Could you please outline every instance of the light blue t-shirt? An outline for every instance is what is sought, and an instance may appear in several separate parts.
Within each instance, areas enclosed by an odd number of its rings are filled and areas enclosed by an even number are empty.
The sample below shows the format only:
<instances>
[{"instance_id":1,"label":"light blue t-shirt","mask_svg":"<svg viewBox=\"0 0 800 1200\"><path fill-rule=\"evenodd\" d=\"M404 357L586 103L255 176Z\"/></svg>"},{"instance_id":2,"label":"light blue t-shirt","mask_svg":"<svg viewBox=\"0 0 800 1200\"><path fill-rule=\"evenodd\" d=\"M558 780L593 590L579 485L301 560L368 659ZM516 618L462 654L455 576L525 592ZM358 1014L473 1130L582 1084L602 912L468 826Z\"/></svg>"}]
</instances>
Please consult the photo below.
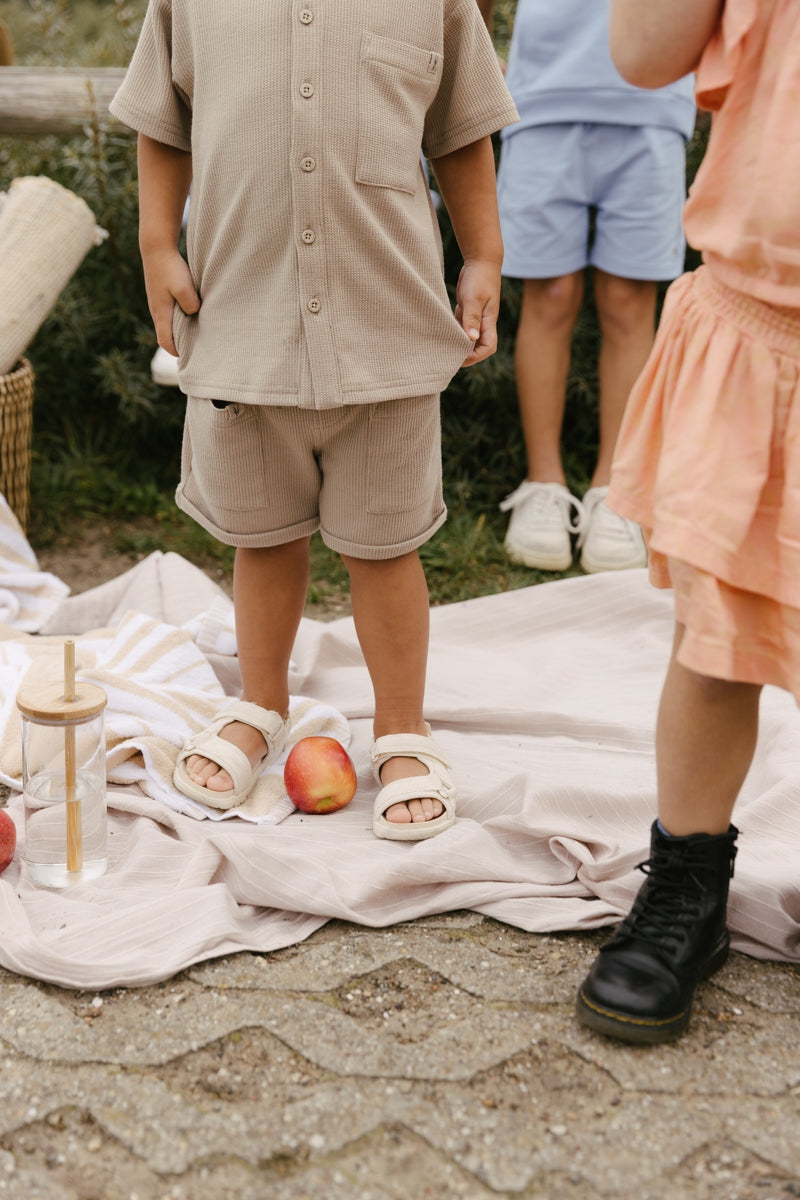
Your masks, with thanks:
<instances>
[{"instance_id":1,"label":"light blue t-shirt","mask_svg":"<svg viewBox=\"0 0 800 1200\"><path fill-rule=\"evenodd\" d=\"M529 125L582 122L636 126L661 126L677 130L688 140L695 123L694 78L691 74L663 88L648 91L628 84L618 73L612 61L609 48L610 0L518 0L506 75L506 81L520 115L520 122L503 129L504 138Z\"/></svg>"}]
</instances>

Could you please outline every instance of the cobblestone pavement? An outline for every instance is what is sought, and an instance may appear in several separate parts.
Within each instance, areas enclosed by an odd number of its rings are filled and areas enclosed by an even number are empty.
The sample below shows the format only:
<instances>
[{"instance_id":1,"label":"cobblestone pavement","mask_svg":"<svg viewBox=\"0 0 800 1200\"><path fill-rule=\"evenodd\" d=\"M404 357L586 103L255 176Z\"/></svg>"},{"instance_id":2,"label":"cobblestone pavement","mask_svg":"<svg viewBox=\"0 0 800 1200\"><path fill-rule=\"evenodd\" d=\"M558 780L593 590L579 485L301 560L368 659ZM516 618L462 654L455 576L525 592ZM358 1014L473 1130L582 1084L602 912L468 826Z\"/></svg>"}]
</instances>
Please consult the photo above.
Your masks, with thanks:
<instances>
[{"instance_id":1,"label":"cobblestone pavement","mask_svg":"<svg viewBox=\"0 0 800 1200\"><path fill-rule=\"evenodd\" d=\"M676 1045L630 1049L583 1030L573 1018L573 993L606 933L530 936L473 913L455 913L375 931L335 921L298 946L265 956L245 953L196 965L172 980L144 988L80 994L0 971L0 1196L20 1200L487 1200L496 1196L543 1200L783 1200L800 1195L800 970L735 955L713 981L699 989L690 1033Z\"/></svg>"}]
</instances>

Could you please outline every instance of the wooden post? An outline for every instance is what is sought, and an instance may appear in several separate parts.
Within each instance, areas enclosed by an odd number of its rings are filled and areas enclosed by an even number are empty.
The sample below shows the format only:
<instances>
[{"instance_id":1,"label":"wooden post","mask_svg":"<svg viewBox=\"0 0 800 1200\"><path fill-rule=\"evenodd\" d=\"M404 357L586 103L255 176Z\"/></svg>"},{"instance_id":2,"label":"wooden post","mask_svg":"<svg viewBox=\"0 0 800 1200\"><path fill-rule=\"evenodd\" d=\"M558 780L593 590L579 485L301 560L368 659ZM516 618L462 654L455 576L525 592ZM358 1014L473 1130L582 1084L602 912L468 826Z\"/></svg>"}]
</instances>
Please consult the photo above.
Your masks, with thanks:
<instances>
[{"instance_id":1,"label":"wooden post","mask_svg":"<svg viewBox=\"0 0 800 1200\"><path fill-rule=\"evenodd\" d=\"M0 67L4 67L13 65L15 60L13 40L9 29L5 22L0 19Z\"/></svg>"},{"instance_id":2,"label":"wooden post","mask_svg":"<svg viewBox=\"0 0 800 1200\"><path fill-rule=\"evenodd\" d=\"M35 136L51 134L66 136L80 134L88 122L98 119L106 123L113 123L118 131L132 133L129 129L115 121L107 108L124 77L126 68L61 68L2 66L0 70L0 135L22 135Z\"/></svg>"}]
</instances>

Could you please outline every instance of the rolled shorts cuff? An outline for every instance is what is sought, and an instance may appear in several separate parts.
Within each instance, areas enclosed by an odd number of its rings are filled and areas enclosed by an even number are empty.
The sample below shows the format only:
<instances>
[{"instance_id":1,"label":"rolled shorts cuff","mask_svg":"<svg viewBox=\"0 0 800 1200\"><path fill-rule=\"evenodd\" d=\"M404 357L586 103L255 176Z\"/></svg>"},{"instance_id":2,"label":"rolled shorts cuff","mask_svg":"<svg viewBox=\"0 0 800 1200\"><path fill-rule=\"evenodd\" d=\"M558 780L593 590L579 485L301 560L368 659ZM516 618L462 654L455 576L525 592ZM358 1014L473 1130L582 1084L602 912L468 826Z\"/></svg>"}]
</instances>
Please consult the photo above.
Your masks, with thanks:
<instances>
[{"instance_id":1,"label":"rolled shorts cuff","mask_svg":"<svg viewBox=\"0 0 800 1200\"><path fill-rule=\"evenodd\" d=\"M327 533L324 529L320 529L321 538L328 548L341 555L372 561L382 561L400 557L416 550L431 538L446 521L447 511L446 506L429 526L422 532L416 536L395 544L372 547L354 543Z\"/></svg>"},{"instance_id":2,"label":"rolled shorts cuff","mask_svg":"<svg viewBox=\"0 0 800 1200\"><path fill-rule=\"evenodd\" d=\"M216 539L226 546L248 548L266 548L282 545L311 536L320 528L319 519L311 519L275 531L246 534L232 533L218 525L183 495L180 484L175 495L176 505Z\"/></svg>"}]
</instances>

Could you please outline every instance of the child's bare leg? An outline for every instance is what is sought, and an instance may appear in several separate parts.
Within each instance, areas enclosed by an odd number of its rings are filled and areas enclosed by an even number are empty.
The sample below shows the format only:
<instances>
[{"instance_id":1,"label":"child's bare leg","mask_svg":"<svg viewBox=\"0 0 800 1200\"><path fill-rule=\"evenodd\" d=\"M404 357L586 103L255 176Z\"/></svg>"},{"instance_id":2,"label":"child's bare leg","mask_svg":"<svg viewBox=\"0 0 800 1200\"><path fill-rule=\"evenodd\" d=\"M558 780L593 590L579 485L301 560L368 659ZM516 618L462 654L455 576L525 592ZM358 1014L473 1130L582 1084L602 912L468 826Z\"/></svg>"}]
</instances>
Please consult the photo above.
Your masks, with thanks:
<instances>
[{"instance_id":1,"label":"child's bare leg","mask_svg":"<svg viewBox=\"0 0 800 1200\"><path fill-rule=\"evenodd\" d=\"M758 727L759 685L713 679L689 670L676 660L684 630L683 625L677 625L671 660L662 693L656 731L656 748L660 821L667 832L677 837L695 833L720 834L727 832L736 799L750 766L755 749Z\"/></svg>"},{"instance_id":2,"label":"child's bare leg","mask_svg":"<svg viewBox=\"0 0 800 1200\"><path fill-rule=\"evenodd\" d=\"M515 345L515 369L520 413L526 447L529 481L565 483L561 454L561 436L573 329L582 304L584 281L583 270L559 278L524 280L519 324Z\"/></svg>"},{"instance_id":3,"label":"child's bare leg","mask_svg":"<svg viewBox=\"0 0 800 1200\"><path fill-rule=\"evenodd\" d=\"M591 486L600 487L609 485L613 455L629 394L648 358L654 340L657 285L653 282L621 278L596 269L594 279L594 294L602 337L599 361L599 454Z\"/></svg>"},{"instance_id":4,"label":"child's bare leg","mask_svg":"<svg viewBox=\"0 0 800 1200\"><path fill-rule=\"evenodd\" d=\"M238 656L243 686L242 699L286 715L289 704L288 677L289 661L306 599L309 574L308 539L304 538L275 547L257 549L237 548L234 569L234 601ZM229 791L234 784L229 774L212 761L200 755L192 755L186 762L187 773L193 781L214 791ZM240 722L234 722L224 728L219 737L232 742L247 755L253 765L266 753L266 744L261 732Z\"/></svg>"},{"instance_id":5,"label":"child's bare leg","mask_svg":"<svg viewBox=\"0 0 800 1200\"><path fill-rule=\"evenodd\" d=\"M368 560L342 556L350 575L353 615L358 637L371 678L375 697L374 737L400 733L426 734L423 710L429 631L429 603L427 585L418 555L415 551L400 557L386 560ZM425 798L391 806L385 814L387 820L399 823L434 819L444 811L439 799ZM401 778L428 774L428 768L416 759L397 757L388 760L382 767L381 778L384 785Z\"/></svg>"}]
</instances>

